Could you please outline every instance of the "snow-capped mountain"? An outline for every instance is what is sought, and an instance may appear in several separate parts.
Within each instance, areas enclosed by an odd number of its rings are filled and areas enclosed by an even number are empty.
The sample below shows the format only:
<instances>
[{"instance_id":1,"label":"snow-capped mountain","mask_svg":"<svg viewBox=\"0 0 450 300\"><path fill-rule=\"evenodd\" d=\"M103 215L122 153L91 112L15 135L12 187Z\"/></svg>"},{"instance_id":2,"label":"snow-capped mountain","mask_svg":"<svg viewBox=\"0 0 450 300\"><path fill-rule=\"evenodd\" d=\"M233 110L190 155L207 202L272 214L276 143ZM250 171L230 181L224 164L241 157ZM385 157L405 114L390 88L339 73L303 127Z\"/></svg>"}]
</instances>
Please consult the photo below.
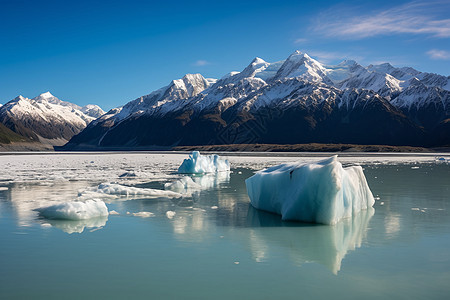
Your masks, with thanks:
<instances>
[{"instance_id":1,"label":"snow-capped mountain","mask_svg":"<svg viewBox=\"0 0 450 300\"><path fill-rule=\"evenodd\" d=\"M201 74L188 74L181 79L172 81L169 85L112 110L99 118L71 140L66 148L71 149L87 147L125 147L239 143L301 143L312 142L411 145L431 145L450 142L446 129L450 115L449 77L421 72L409 67L397 68L389 64L372 65L365 67L350 59L333 66L322 64L305 53L296 51L285 60L272 63L256 58L240 72L232 72L219 79L205 79ZM433 140L435 132L439 132L439 142Z\"/></svg>"},{"instance_id":2,"label":"snow-capped mountain","mask_svg":"<svg viewBox=\"0 0 450 300\"><path fill-rule=\"evenodd\" d=\"M33 141L53 145L63 145L73 136L81 131L92 121L104 113L101 108L95 105L89 105L81 107L72 103L63 101L54 96L49 91L31 99L19 96L0 107L0 122L13 131Z\"/></svg>"}]
</instances>

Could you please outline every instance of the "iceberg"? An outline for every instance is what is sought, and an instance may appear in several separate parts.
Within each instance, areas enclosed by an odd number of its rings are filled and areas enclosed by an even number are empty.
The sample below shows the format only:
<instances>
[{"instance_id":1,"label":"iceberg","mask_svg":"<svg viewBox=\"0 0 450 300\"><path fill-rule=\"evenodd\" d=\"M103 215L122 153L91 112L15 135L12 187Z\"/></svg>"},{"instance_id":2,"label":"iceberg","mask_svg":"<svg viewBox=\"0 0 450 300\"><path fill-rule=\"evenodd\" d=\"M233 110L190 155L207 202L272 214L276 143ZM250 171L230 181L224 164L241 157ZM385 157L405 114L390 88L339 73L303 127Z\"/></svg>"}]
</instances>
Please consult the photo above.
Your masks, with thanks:
<instances>
[{"instance_id":1,"label":"iceberg","mask_svg":"<svg viewBox=\"0 0 450 300\"><path fill-rule=\"evenodd\" d=\"M185 159L181 165L178 169L178 173L187 174L193 174L214 173L219 172L230 171L230 165L228 160L220 158L220 156L215 154L213 155L202 155L197 151L193 151L189 156L189 158Z\"/></svg>"},{"instance_id":2,"label":"iceberg","mask_svg":"<svg viewBox=\"0 0 450 300\"><path fill-rule=\"evenodd\" d=\"M95 200L89 200L85 202L78 201L66 202L46 207L36 209L40 214L42 216L49 219L72 220L82 220L94 218L99 217L103 217L108 216L108 209L103 201Z\"/></svg>"},{"instance_id":3,"label":"iceberg","mask_svg":"<svg viewBox=\"0 0 450 300\"><path fill-rule=\"evenodd\" d=\"M262 210L282 215L282 220L289 220L333 225L342 219L351 217L360 211L373 206L375 201L368 185L361 166L352 166L343 168L336 156L314 163L291 163L283 164L259 171L245 181L249 198L253 207Z\"/></svg>"}]
</instances>

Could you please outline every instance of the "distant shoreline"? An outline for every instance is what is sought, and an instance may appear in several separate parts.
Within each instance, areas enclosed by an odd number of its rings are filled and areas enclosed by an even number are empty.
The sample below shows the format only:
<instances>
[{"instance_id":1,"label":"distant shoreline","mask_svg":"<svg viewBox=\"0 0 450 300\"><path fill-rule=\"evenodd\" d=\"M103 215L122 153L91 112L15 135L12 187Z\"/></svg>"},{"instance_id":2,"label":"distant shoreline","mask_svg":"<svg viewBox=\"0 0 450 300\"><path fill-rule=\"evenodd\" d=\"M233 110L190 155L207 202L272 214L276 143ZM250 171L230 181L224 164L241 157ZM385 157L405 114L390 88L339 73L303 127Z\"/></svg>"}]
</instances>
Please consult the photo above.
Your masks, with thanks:
<instances>
[{"instance_id":1,"label":"distant shoreline","mask_svg":"<svg viewBox=\"0 0 450 300\"><path fill-rule=\"evenodd\" d=\"M295 144L291 145L287 144L283 145L273 144L247 144L225 145L183 146L172 147L172 150L179 151L191 151L195 150L202 151L239 152L387 152L416 153L427 153L450 152L450 147L432 148L405 146L373 145L341 144L328 144L311 143L307 144Z\"/></svg>"},{"instance_id":2,"label":"distant shoreline","mask_svg":"<svg viewBox=\"0 0 450 300\"><path fill-rule=\"evenodd\" d=\"M118 152L137 151L135 152L149 151L168 152L172 151L189 152L195 150L209 152L267 152L271 153L276 152L345 152L353 152L378 153L382 152L395 153L429 153L450 152L450 147L441 147L431 148L407 146L373 145L341 144L321 144L317 143L301 144L241 144L219 145L180 146L170 147L153 146L143 147L110 147L106 148L86 147L81 146L74 149L67 150L62 147L55 147L55 149L51 146L38 143L12 143L10 144L0 144L0 153L13 152L50 152L55 151L56 153L69 152Z\"/></svg>"}]
</instances>

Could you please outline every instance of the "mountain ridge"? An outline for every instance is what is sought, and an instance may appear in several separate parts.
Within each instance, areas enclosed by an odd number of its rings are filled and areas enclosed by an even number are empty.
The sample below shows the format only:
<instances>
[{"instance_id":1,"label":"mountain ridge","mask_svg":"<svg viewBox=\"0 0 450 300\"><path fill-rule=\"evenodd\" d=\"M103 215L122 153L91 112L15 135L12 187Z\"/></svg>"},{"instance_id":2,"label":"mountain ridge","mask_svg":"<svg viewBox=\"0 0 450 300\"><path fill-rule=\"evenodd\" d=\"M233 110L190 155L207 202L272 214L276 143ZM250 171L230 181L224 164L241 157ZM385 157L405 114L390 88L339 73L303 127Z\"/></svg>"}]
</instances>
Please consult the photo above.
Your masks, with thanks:
<instances>
[{"instance_id":1,"label":"mountain ridge","mask_svg":"<svg viewBox=\"0 0 450 300\"><path fill-rule=\"evenodd\" d=\"M428 73L423 73L409 67L397 68L387 63L365 67L352 60L346 60L335 66L328 66L318 62L305 53L296 50L286 60L270 63L256 56L241 72L232 72L208 84L201 84L208 81L201 75L196 73L195 93L189 95L186 86L171 84L110 111L93 122L67 144L64 149L76 149L84 146L105 148L112 147L196 145L246 143L283 143L288 144L318 142L406 145L430 145L448 143L447 125L450 114L449 77ZM187 75L181 79L195 75Z\"/></svg>"},{"instance_id":2,"label":"mountain ridge","mask_svg":"<svg viewBox=\"0 0 450 300\"><path fill-rule=\"evenodd\" d=\"M72 103L60 100L49 92L45 92L31 99L24 97L20 95L0 107L0 121L3 125L28 141L52 146L65 144L71 137L80 132L92 121L104 113L98 105L89 105L82 107Z\"/></svg>"}]
</instances>

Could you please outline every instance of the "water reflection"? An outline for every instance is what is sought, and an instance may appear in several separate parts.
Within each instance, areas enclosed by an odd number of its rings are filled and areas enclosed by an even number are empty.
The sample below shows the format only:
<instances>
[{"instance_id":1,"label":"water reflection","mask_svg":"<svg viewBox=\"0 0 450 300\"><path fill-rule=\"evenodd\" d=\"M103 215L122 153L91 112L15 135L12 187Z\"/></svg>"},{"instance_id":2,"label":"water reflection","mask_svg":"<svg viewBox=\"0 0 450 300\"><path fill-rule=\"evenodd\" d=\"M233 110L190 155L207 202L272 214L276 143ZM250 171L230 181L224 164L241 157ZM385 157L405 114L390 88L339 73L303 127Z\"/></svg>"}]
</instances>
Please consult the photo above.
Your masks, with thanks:
<instances>
[{"instance_id":1,"label":"water reflection","mask_svg":"<svg viewBox=\"0 0 450 300\"><path fill-rule=\"evenodd\" d=\"M349 251L360 248L364 240L367 236L368 226L370 220L374 214L374 208L363 211L351 218L345 219L333 226L308 224L281 221L279 216L257 210L251 207L248 212L248 222L251 227L248 242L254 259L259 262L270 260L270 253L273 249L280 257L280 249L288 255L298 266L308 262L317 262L327 267L336 275L340 269L342 260Z\"/></svg>"},{"instance_id":2,"label":"water reflection","mask_svg":"<svg viewBox=\"0 0 450 300\"><path fill-rule=\"evenodd\" d=\"M227 183L230 181L230 172L216 172L218 173L210 174L198 175L184 176L171 182L165 183L165 189L171 190L177 192L185 194L195 194L202 190L206 190L215 188Z\"/></svg>"},{"instance_id":3,"label":"water reflection","mask_svg":"<svg viewBox=\"0 0 450 300\"><path fill-rule=\"evenodd\" d=\"M78 190L85 187L87 183L77 182L49 182L45 183L35 183L31 184L17 183L9 185L9 190L4 193L5 201L10 204L13 211L15 213L17 222L19 226L30 226L34 224L37 216L38 215L35 209L60 203L76 199L78 192Z\"/></svg>"},{"instance_id":4,"label":"water reflection","mask_svg":"<svg viewBox=\"0 0 450 300\"><path fill-rule=\"evenodd\" d=\"M101 217L99 218L95 218L83 220L50 220L46 219L41 225L44 227L54 227L59 229L69 234L76 233L82 233L85 229L89 229L91 232L97 230L102 229L106 224L108 220L108 217Z\"/></svg>"},{"instance_id":5,"label":"water reflection","mask_svg":"<svg viewBox=\"0 0 450 300\"><path fill-rule=\"evenodd\" d=\"M341 262L348 252L360 248L366 237L370 220L374 214L374 208L361 212L352 218L343 220L334 226L321 225L293 222L283 222L280 216L254 209L249 203L244 184L244 179L248 172L243 171L242 175L235 174L231 177L230 186L214 190L202 190L194 199L193 208L183 207L177 211L177 217L171 221L175 238L185 242L195 242L200 243L207 239L208 234L214 234L218 228L224 231L227 239L231 238L238 241L248 249L256 262L267 262L278 257L287 257L297 265L301 265L308 262L320 263L330 269L336 275L341 268Z\"/></svg>"}]
</instances>

